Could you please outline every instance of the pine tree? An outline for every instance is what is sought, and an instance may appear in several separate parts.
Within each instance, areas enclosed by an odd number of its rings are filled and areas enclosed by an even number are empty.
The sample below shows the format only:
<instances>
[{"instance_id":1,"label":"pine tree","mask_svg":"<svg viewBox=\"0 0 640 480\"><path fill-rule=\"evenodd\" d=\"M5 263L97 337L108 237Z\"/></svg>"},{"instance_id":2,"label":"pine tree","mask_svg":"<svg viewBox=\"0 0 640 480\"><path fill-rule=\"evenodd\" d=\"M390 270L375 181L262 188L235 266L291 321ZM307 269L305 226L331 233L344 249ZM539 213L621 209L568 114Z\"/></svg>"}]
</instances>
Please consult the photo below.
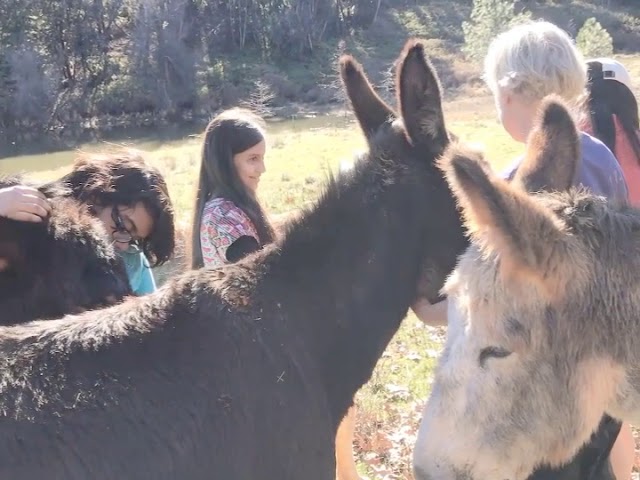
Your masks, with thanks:
<instances>
[{"instance_id":1,"label":"pine tree","mask_svg":"<svg viewBox=\"0 0 640 480\"><path fill-rule=\"evenodd\" d=\"M585 57L604 57L613 55L613 45L612 38L605 28L593 17L586 20L576 37L576 44Z\"/></svg>"}]
</instances>

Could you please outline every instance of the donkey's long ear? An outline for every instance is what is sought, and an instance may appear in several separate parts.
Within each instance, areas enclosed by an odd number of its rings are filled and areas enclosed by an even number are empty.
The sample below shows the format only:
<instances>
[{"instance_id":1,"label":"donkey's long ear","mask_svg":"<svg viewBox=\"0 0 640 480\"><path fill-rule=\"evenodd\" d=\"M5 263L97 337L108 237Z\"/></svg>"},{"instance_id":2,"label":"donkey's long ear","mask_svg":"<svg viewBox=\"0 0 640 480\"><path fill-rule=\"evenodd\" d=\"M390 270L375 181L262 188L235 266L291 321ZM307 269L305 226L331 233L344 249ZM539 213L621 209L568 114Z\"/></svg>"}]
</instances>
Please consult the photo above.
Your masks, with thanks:
<instances>
[{"instance_id":1,"label":"donkey's long ear","mask_svg":"<svg viewBox=\"0 0 640 480\"><path fill-rule=\"evenodd\" d=\"M502 273L511 274L526 274L528 278L541 281L550 293L566 280L561 267L567 260L569 244L566 240L564 225L552 212L545 209L525 192L495 175L493 171L478 153L465 150L457 146L451 146L439 161L439 165L442 169L450 186L462 209L466 226L473 238L487 253L492 252L499 255Z\"/></svg>"},{"instance_id":2,"label":"donkey's long ear","mask_svg":"<svg viewBox=\"0 0 640 480\"><path fill-rule=\"evenodd\" d=\"M368 140L378 129L384 123L390 119L395 118L395 114L391 108L381 99L373 89L364 72L361 65L352 57L348 55L343 55L340 59L340 71L342 80L355 115L362 130Z\"/></svg>"},{"instance_id":3,"label":"donkey's long ear","mask_svg":"<svg viewBox=\"0 0 640 480\"><path fill-rule=\"evenodd\" d=\"M433 153L441 154L449 141L445 125L441 99L441 88L436 72L425 55L423 43L417 40L409 40L405 45L401 57L396 81L397 87L398 102L406 130L410 140L414 145L421 144L429 147Z\"/></svg>"},{"instance_id":4,"label":"donkey's long ear","mask_svg":"<svg viewBox=\"0 0 640 480\"><path fill-rule=\"evenodd\" d=\"M525 158L519 167L512 182L530 192L539 191L563 191L568 190L572 184L581 160L581 148L577 128L567 108L559 97L549 95L542 103L527 141Z\"/></svg>"}]
</instances>

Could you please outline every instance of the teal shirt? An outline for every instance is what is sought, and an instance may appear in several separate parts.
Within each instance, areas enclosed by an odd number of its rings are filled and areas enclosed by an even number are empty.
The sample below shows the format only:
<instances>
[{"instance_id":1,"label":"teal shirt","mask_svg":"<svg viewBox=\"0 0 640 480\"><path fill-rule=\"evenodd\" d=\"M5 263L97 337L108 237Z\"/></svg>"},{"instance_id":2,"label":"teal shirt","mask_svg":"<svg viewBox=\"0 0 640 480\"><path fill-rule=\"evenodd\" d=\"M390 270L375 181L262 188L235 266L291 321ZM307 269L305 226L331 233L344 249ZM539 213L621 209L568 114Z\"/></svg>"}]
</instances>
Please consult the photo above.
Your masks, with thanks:
<instances>
[{"instance_id":1,"label":"teal shirt","mask_svg":"<svg viewBox=\"0 0 640 480\"><path fill-rule=\"evenodd\" d=\"M156 289L156 283L151 269L147 259L142 251L131 248L126 251L119 251L120 254L124 261L130 285L135 295L139 296L154 292Z\"/></svg>"}]
</instances>

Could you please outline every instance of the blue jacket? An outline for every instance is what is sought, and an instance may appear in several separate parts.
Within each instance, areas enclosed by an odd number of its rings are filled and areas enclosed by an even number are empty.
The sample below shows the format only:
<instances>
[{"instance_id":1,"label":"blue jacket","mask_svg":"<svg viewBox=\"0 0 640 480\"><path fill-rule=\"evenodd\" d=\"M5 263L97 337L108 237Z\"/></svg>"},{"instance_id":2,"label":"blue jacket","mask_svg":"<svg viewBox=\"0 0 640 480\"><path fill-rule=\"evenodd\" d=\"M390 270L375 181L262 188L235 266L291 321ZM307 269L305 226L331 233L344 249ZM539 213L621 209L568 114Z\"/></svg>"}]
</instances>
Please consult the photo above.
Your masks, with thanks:
<instances>
[{"instance_id":1,"label":"blue jacket","mask_svg":"<svg viewBox=\"0 0 640 480\"><path fill-rule=\"evenodd\" d=\"M593 194L602 196L615 201L628 202L628 188L621 168L616 158L606 145L596 138L581 131L581 139L582 159L574 182L574 186L581 185L590 190ZM511 180L525 156L520 156L503 173L503 178Z\"/></svg>"},{"instance_id":2,"label":"blue jacket","mask_svg":"<svg viewBox=\"0 0 640 480\"><path fill-rule=\"evenodd\" d=\"M134 293L139 296L154 292L157 288L151 268L147 259L142 251L131 248L125 251L118 251L124 261L130 285Z\"/></svg>"}]
</instances>

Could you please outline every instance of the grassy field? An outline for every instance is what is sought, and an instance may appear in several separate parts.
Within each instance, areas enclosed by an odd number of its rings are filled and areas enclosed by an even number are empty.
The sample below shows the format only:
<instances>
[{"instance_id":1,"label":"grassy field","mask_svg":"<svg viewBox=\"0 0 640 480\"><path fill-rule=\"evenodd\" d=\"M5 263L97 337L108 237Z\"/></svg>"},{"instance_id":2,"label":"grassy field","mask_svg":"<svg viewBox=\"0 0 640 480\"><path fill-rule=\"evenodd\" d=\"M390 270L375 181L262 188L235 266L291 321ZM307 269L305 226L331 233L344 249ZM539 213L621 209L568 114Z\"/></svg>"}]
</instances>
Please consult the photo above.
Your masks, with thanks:
<instances>
[{"instance_id":1,"label":"grassy field","mask_svg":"<svg viewBox=\"0 0 640 480\"><path fill-rule=\"evenodd\" d=\"M423 326L411 313L381 359L371 380L357 395L358 413L355 449L361 473L371 478L390 479L410 479L411 452L422 407L430 389L431 373L439 353L445 330ZM267 171L261 183L260 195L268 210L275 214L291 211L315 199L321 189L327 172L336 169L341 159L350 159L354 152L365 147L364 141L351 116L345 112L329 116L269 124L270 144L266 161ZM452 100L444 104L449 128L464 140L483 145L488 159L499 169L523 150L522 145L513 142L497 122L492 100L488 95L473 98ZM172 142L137 142L132 145L148 152L148 157L166 176L178 216L181 231L186 232L190 221L194 180L199 159L199 138L195 136ZM0 161L0 173L24 171L40 179L55 178L67 170L76 152L60 152L54 154L8 158ZM640 79L640 58L627 57L623 60L629 65L635 79ZM86 150L106 147L102 144L83 146Z\"/></svg>"}]
</instances>

